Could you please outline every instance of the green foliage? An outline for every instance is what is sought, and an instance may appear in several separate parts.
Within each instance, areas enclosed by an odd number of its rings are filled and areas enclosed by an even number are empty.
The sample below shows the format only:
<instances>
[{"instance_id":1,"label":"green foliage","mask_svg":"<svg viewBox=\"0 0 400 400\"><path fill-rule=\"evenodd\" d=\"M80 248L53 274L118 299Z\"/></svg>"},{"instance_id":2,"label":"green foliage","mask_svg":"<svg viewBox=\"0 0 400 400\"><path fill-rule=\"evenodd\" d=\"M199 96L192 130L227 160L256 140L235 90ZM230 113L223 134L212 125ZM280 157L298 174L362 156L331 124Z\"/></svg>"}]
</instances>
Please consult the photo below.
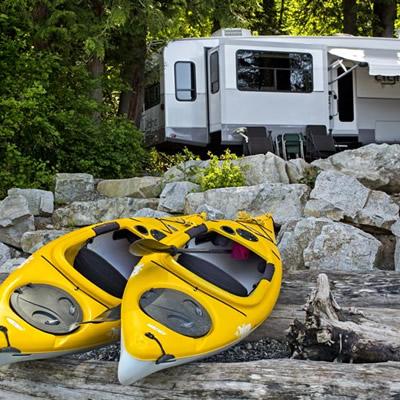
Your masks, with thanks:
<instances>
[{"instance_id":1,"label":"green foliage","mask_svg":"<svg viewBox=\"0 0 400 400\"><path fill-rule=\"evenodd\" d=\"M210 158L210 166L204 169L199 169L198 174L198 181L203 191L216 188L244 186L245 179L241 168L233 162L239 159L236 155L231 153L228 148L219 160L218 156L214 155L210 152L208 154Z\"/></svg>"},{"instance_id":2,"label":"green foliage","mask_svg":"<svg viewBox=\"0 0 400 400\"><path fill-rule=\"evenodd\" d=\"M304 170L303 174L303 178L300 179L298 183L305 184L309 186L312 190L314 188L316 179L321 171L318 167L314 166L309 166Z\"/></svg>"},{"instance_id":3,"label":"green foliage","mask_svg":"<svg viewBox=\"0 0 400 400\"><path fill-rule=\"evenodd\" d=\"M178 166L183 163L190 160L200 160L200 158L193 153L186 147L184 147L183 152L179 152L175 154L168 154L164 152L160 152L153 148L148 152L146 161L145 162L145 171L154 174L161 174L165 172L174 166Z\"/></svg>"}]
</instances>

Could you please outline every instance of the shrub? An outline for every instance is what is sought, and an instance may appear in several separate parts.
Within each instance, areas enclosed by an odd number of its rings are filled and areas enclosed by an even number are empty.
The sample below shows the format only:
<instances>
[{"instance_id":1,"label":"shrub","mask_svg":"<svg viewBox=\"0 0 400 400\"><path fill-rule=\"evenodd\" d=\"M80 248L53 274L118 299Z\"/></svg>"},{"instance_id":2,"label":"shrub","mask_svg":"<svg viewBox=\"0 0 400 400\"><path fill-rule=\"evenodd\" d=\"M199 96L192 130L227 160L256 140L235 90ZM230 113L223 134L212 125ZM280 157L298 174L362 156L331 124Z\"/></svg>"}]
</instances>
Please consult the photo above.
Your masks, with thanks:
<instances>
[{"instance_id":1,"label":"shrub","mask_svg":"<svg viewBox=\"0 0 400 400\"><path fill-rule=\"evenodd\" d=\"M198 174L198 181L203 191L215 188L234 187L243 186L245 181L241 167L233 163L239 158L236 155L231 153L228 148L223 155L222 154L219 160L218 156L214 155L210 152L208 154L210 158L210 166L204 169L199 169Z\"/></svg>"}]
</instances>

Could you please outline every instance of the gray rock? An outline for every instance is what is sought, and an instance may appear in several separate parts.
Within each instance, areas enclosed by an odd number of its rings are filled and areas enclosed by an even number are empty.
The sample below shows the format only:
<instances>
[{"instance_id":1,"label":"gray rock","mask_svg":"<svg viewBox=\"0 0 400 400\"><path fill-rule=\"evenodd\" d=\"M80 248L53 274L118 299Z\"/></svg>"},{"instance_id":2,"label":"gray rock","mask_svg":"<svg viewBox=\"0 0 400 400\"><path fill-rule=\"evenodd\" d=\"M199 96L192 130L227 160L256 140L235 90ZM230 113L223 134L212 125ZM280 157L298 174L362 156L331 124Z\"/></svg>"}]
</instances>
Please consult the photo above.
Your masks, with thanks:
<instances>
[{"instance_id":1,"label":"gray rock","mask_svg":"<svg viewBox=\"0 0 400 400\"><path fill-rule=\"evenodd\" d=\"M67 206L57 209L53 214L53 222L56 227L62 227L85 226L120 218L126 218L130 217L138 211L144 208L149 208L156 209L158 204L159 199L144 199L122 198L117 198L115 199L103 199L95 201L83 202L74 202Z\"/></svg>"},{"instance_id":2,"label":"gray rock","mask_svg":"<svg viewBox=\"0 0 400 400\"><path fill-rule=\"evenodd\" d=\"M386 230L390 230L392 224L398 219L399 211L399 207L390 196L383 192L370 190L352 176L347 175L334 171L325 171L320 173L315 182L315 186L310 195L310 199L305 207L304 213L306 216L325 217L335 220L345 220L350 221L359 226L368 226Z\"/></svg>"},{"instance_id":3,"label":"gray rock","mask_svg":"<svg viewBox=\"0 0 400 400\"><path fill-rule=\"evenodd\" d=\"M3 243L0 242L0 266L6 262L8 260L14 257L15 250L11 248Z\"/></svg>"},{"instance_id":4,"label":"gray rock","mask_svg":"<svg viewBox=\"0 0 400 400\"><path fill-rule=\"evenodd\" d=\"M202 204L196 209L195 213L197 214L206 213L207 215L207 220L226 219L224 213L217 209L206 204Z\"/></svg>"},{"instance_id":5,"label":"gray rock","mask_svg":"<svg viewBox=\"0 0 400 400\"><path fill-rule=\"evenodd\" d=\"M289 184L289 178L286 169L286 164L284 160L270 152L265 155L261 154L249 156L239 159L234 163L241 167L245 180L245 185L250 186L265 183L282 183Z\"/></svg>"},{"instance_id":6,"label":"gray rock","mask_svg":"<svg viewBox=\"0 0 400 400\"><path fill-rule=\"evenodd\" d=\"M171 214L165 212L152 209L148 208L143 208L136 212L131 216L136 217L140 217L159 218L168 218L172 216Z\"/></svg>"},{"instance_id":7,"label":"gray rock","mask_svg":"<svg viewBox=\"0 0 400 400\"><path fill-rule=\"evenodd\" d=\"M34 222L34 218L30 213L27 200L22 196L15 195L6 197L0 204L0 242L19 248L20 246L21 238L24 232L35 230Z\"/></svg>"},{"instance_id":8,"label":"gray rock","mask_svg":"<svg viewBox=\"0 0 400 400\"><path fill-rule=\"evenodd\" d=\"M367 201L370 191L355 178L338 172L330 171L323 171L318 176L315 183L315 186L310 195L310 199L314 200L323 200L338 209L343 210L345 215L351 218L355 217L358 211L364 207Z\"/></svg>"},{"instance_id":9,"label":"gray rock","mask_svg":"<svg viewBox=\"0 0 400 400\"><path fill-rule=\"evenodd\" d=\"M370 234L366 233L355 227L339 222L333 222L325 218L306 218L288 221L281 229L277 239L284 268L295 270L304 268L317 269L362 270L372 270L381 262L382 252L382 244Z\"/></svg>"},{"instance_id":10,"label":"gray rock","mask_svg":"<svg viewBox=\"0 0 400 400\"><path fill-rule=\"evenodd\" d=\"M366 203L364 207L358 211L356 216L353 220L354 223L361 226L370 226L390 230L392 225L398 220L399 214L399 207L392 199L389 195L383 192L371 190Z\"/></svg>"},{"instance_id":11,"label":"gray rock","mask_svg":"<svg viewBox=\"0 0 400 400\"><path fill-rule=\"evenodd\" d=\"M155 198L160 196L162 178L150 176L143 177L136 177L128 179L104 180L97 185L97 191L105 196L115 198L121 197L144 198Z\"/></svg>"},{"instance_id":12,"label":"gray rock","mask_svg":"<svg viewBox=\"0 0 400 400\"><path fill-rule=\"evenodd\" d=\"M55 196L55 201L60 204L71 203L75 201L79 201L92 200L94 196L94 180L92 175L83 173L59 173L56 175Z\"/></svg>"},{"instance_id":13,"label":"gray rock","mask_svg":"<svg viewBox=\"0 0 400 400\"><path fill-rule=\"evenodd\" d=\"M210 163L209 160L203 160L199 161L193 160L189 160L171 168L164 173L163 182L164 185L172 182L189 181L194 182L196 179L196 174L199 169L203 169L208 167Z\"/></svg>"},{"instance_id":14,"label":"gray rock","mask_svg":"<svg viewBox=\"0 0 400 400\"><path fill-rule=\"evenodd\" d=\"M53 213L54 209L54 195L52 192L38 189L25 189L13 188L8 190L8 195L11 196L20 195L26 198L28 205L29 210L32 215L37 216L49 216Z\"/></svg>"},{"instance_id":15,"label":"gray rock","mask_svg":"<svg viewBox=\"0 0 400 400\"><path fill-rule=\"evenodd\" d=\"M318 200L310 199L306 204L304 210L304 215L308 217L315 217L317 218L324 217L334 221L338 221L343 220L345 215L344 211L339 208L337 208L329 202L325 200Z\"/></svg>"},{"instance_id":16,"label":"gray rock","mask_svg":"<svg viewBox=\"0 0 400 400\"><path fill-rule=\"evenodd\" d=\"M304 159L300 158L296 158L298 159L292 159L286 162L286 169L290 184L291 183L298 183L304 176L304 171L311 166L311 165L307 163Z\"/></svg>"},{"instance_id":17,"label":"gray rock","mask_svg":"<svg viewBox=\"0 0 400 400\"><path fill-rule=\"evenodd\" d=\"M70 232L69 230L40 230L32 232L26 232L22 235L21 242L22 249L24 252L32 254L34 252L38 250L46 244Z\"/></svg>"},{"instance_id":18,"label":"gray rock","mask_svg":"<svg viewBox=\"0 0 400 400\"><path fill-rule=\"evenodd\" d=\"M272 213L276 225L281 225L290 218L303 216L304 205L308 199L310 189L306 185L298 184L265 183L258 185L245 187L213 189L200 193L191 193L186 196L185 209L186 214L194 214L200 205L206 205L218 209L229 219L236 219L238 211L244 211L253 216L261 215L267 213Z\"/></svg>"},{"instance_id":19,"label":"gray rock","mask_svg":"<svg viewBox=\"0 0 400 400\"><path fill-rule=\"evenodd\" d=\"M158 206L158 210L167 212L172 213L181 213L184 211L185 203L185 196L189 193L198 192L201 190L200 186L191 182L173 182L167 184L163 190L160 196L160 200Z\"/></svg>"},{"instance_id":20,"label":"gray rock","mask_svg":"<svg viewBox=\"0 0 400 400\"><path fill-rule=\"evenodd\" d=\"M394 256L394 263L395 269L396 271L400 271L400 237L396 237L396 242Z\"/></svg>"},{"instance_id":21,"label":"gray rock","mask_svg":"<svg viewBox=\"0 0 400 400\"><path fill-rule=\"evenodd\" d=\"M16 269L21 267L26 261L27 263L27 259L23 258L11 258L1 265L0 263L0 273L6 273L8 274L12 272Z\"/></svg>"},{"instance_id":22,"label":"gray rock","mask_svg":"<svg viewBox=\"0 0 400 400\"><path fill-rule=\"evenodd\" d=\"M400 192L400 145L396 144L391 145L387 144L369 144L358 149L341 152L329 157L325 165L329 162L333 168L345 174L354 176L367 187L371 189L384 191L390 193L395 193Z\"/></svg>"}]
</instances>

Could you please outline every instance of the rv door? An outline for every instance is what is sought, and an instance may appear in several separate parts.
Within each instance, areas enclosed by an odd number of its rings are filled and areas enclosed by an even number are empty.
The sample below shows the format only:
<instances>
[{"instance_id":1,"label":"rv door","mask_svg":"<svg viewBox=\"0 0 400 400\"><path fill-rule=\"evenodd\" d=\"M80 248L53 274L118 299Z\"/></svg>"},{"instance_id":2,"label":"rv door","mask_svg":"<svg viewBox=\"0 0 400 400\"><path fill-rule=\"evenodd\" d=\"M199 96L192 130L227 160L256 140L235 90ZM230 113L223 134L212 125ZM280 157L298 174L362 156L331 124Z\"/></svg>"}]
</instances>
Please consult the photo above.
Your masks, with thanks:
<instances>
[{"instance_id":1,"label":"rv door","mask_svg":"<svg viewBox=\"0 0 400 400\"><path fill-rule=\"evenodd\" d=\"M221 79L220 64L221 66L220 57L220 48L218 47L207 50L207 73L208 77L207 81L208 89L208 113L209 131L210 133L217 132L221 130Z\"/></svg>"},{"instance_id":2,"label":"rv door","mask_svg":"<svg viewBox=\"0 0 400 400\"><path fill-rule=\"evenodd\" d=\"M335 135L356 135L357 133L356 107L355 106L356 101L355 80L355 70L352 69L352 63L348 64L347 60L336 60L332 60L329 74L330 82L330 86L329 90L330 96L330 115L331 123L330 127Z\"/></svg>"}]
</instances>

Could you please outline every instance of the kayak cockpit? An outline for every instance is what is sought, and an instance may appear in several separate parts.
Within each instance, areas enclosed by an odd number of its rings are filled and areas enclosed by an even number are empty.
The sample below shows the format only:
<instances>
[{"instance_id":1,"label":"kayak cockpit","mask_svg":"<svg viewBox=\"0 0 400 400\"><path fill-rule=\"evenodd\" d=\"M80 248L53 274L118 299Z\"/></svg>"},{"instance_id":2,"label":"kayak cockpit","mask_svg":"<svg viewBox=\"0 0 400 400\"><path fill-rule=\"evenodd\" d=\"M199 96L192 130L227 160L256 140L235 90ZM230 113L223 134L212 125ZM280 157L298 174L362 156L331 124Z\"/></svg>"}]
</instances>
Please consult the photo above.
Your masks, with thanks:
<instances>
[{"instance_id":1,"label":"kayak cockpit","mask_svg":"<svg viewBox=\"0 0 400 400\"><path fill-rule=\"evenodd\" d=\"M209 251L202 253L184 253L179 256L178 263L201 278L222 289L237 296L245 297L251 294L263 278L271 282L276 267L271 263L267 263L265 259L243 247L233 240L214 232L210 232L202 237L191 239L187 245L187 249L206 249ZM223 248L227 252L220 252ZM239 251L243 251L242 255Z\"/></svg>"},{"instance_id":2,"label":"kayak cockpit","mask_svg":"<svg viewBox=\"0 0 400 400\"><path fill-rule=\"evenodd\" d=\"M73 262L74 268L86 278L99 287L108 293L121 299L128 279L134 268L140 258L129 253L129 247L132 243L141 238L127 229L122 229L98 235L89 239L87 243L80 248Z\"/></svg>"}]
</instances>

